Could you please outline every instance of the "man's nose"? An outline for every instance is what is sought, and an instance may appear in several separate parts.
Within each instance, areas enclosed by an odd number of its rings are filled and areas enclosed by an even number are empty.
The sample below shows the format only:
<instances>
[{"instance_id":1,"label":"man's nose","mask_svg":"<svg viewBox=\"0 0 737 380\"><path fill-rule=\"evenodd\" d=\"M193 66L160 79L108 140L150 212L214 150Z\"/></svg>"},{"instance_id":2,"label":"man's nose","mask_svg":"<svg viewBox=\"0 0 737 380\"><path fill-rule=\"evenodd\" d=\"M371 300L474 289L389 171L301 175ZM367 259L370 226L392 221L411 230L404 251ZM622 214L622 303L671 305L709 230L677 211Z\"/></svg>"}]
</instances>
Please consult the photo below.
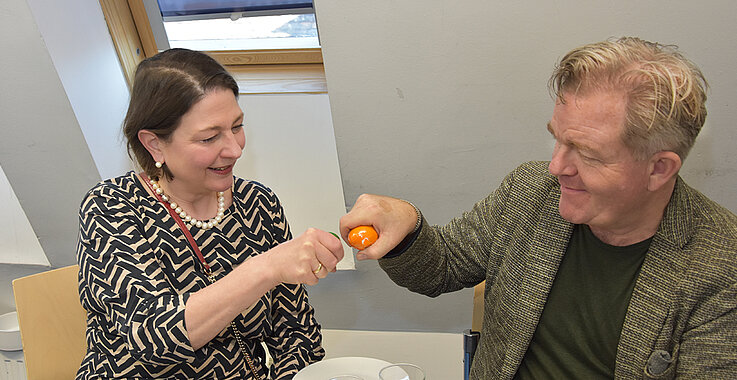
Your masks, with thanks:
<instances>
[{"instance_id":1,"label":"man's nose","mask_svg":"<svg viewBox=\"0 0 737 380\"><path fill-rule=\"evenodd\" d=\"M557 177L568 175L568 176L575 175L575 167L572 162L571 156L572 152L570 148L560 143L556 142L553 152L551 160L549 164L549 172L553 175Z\"/></svg>"}]
</instances>

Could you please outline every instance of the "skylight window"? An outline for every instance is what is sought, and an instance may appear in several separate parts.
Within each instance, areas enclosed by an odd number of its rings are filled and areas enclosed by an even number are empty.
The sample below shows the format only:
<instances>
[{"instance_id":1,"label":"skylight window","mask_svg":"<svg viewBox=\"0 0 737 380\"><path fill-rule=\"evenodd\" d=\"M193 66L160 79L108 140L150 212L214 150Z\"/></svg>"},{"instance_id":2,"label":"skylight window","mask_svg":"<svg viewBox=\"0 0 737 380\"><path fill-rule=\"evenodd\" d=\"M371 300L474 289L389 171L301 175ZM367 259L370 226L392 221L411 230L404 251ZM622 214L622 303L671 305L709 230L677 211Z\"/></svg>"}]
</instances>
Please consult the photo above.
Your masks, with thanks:
<instances>
[{"instance_id":1,"label":"skylight window","mask_svg":"<svg viewBox=\"0 0 737 380\"><path fill-rule=\"evenodd\" d=\"M294 0L208 1L186 1L158 0L159 7L169 47L180 47L205 51L234 50L288 49L319 48L319 44L316 21L312 1Z\"/></svg>"}]
</instances>

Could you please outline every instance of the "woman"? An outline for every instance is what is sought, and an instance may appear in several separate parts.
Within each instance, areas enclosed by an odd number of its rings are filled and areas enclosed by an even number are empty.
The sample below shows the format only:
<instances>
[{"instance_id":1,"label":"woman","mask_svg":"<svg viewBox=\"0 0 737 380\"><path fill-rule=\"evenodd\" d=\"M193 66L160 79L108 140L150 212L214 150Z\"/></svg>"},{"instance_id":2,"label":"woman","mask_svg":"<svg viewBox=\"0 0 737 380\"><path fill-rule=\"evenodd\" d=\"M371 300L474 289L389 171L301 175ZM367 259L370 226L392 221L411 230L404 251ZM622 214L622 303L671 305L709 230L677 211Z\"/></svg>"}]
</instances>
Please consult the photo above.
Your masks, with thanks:
<instances>
[{"instance_id":1,"label":"woman","mask_svg":"<svg viewBox=\"0 0 737 380\"><path fill-rule=\"evenodd\" d=\"M80 233L77 256L80 267L80 293L82 305L88 310L87 353L78 372L77 379L101 378L264 379L270 374L275 379L291 378L299 369L324 357L320 329L302 283L313 285L335 268L343 254L341 241L325 231L310 229L293 241L280 202L272 191L258 183L233 177L232 169L244 146L243 114L237 102L238 85L222 66L203 53L173 48L143 61L137 69L124 128L129 150L143 170L99 183L86 196L80 210ZM271 370L267 365L264 345L273 359Z\"/></svg>"}]
</instances>

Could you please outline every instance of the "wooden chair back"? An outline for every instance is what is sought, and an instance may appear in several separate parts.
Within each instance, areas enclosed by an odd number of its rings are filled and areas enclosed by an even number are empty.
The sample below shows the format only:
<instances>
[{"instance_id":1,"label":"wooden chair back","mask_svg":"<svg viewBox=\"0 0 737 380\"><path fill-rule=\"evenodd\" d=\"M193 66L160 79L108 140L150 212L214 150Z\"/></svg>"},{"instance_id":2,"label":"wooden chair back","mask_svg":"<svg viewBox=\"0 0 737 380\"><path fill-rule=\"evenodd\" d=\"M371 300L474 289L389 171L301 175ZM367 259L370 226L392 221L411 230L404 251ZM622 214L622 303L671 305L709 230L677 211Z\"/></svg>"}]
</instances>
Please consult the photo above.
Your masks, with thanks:
<instances>
[{"instance_id":1,"label":"wooden chair back","mask_svg":"<svg viewBox=\"0 0 737 380\"><path fill-rule=\"evenodd\" d=\"M484 299L485 281L484 281L474 287L473 306L472 321L472 325L471 329L474 331L480 332L482 328L484 311Z\"/></svg>"},{"instance_id":2,"label":"wooden chair back","mask_svg":"<svg viewBox=\"0 0 737 380\"><path fill-rule=\"evenodd\" d=\"M78 265L73 265L13 280L13 288L28 380L63 379L73 379L86 352L86 312L80 304L78 289Z\"/></svg>"}]
</instances>

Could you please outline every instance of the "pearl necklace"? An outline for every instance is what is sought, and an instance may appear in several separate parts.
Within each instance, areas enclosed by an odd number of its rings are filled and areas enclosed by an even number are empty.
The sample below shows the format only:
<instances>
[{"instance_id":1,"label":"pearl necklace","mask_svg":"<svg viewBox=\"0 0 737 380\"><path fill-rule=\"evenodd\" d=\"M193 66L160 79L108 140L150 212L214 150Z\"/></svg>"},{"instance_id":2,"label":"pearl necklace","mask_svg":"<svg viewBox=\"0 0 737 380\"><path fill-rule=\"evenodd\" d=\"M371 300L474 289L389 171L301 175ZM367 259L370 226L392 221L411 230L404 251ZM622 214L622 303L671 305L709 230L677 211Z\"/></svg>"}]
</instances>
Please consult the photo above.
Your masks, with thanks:
<instances>
[{"instance_id":1,"label":"pearl necklace","mask_svg":"<svg viewBox=\"0 0 737 380\"><path fill-rule=\"evenodd\" d=\"M202 229L209 229L221 222L224 216L225 204L224 192L217 192L218 210L216 216L208 221L202 221L194 219L189 215L175 202L171 201L169 197L164 192L156 180L151 179L150 182L154 191L161 196L161 198L169 204L172 210L174 210L187 225L188 228L195 226Z\"/></svg>"}]
</instances>

